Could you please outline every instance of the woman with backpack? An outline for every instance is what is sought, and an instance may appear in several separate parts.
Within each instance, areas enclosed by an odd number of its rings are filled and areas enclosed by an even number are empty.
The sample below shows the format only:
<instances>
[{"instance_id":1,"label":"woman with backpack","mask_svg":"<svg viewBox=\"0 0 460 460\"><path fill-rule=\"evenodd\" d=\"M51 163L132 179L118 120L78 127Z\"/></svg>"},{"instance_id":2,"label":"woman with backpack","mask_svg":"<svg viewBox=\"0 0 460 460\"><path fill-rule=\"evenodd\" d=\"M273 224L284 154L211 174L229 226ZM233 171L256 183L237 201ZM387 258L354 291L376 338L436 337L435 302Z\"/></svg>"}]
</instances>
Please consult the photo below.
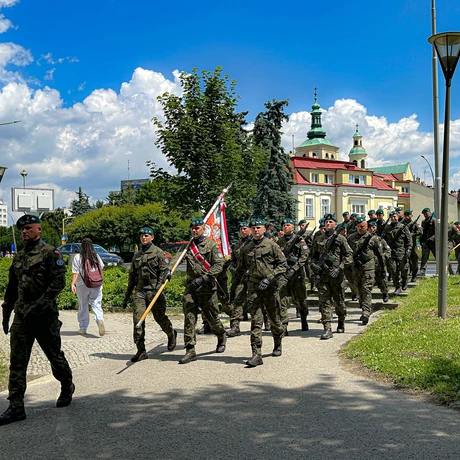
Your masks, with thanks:
<instances>
[{"instance_id":1,"label":"woman with backpack","mask_svg":"<svg viewBox=\"0 0 460 460\"><path fill-rule=\"evenodd\" d=\"M101 259L94 250L92 242L90 238L84 238L81 243L80 252L76 254L72 264L72 272L73 274L71 286L72 292L77 295L79 307L77 317L79 324L78 334L86 334L90 322L89 313L89 305L95 316L95 320L98 326L99 334L101 336L105 335L105 329L103 313L101 302L102 300L103 269L104 265Z\"/></svg>"}]
</instances>

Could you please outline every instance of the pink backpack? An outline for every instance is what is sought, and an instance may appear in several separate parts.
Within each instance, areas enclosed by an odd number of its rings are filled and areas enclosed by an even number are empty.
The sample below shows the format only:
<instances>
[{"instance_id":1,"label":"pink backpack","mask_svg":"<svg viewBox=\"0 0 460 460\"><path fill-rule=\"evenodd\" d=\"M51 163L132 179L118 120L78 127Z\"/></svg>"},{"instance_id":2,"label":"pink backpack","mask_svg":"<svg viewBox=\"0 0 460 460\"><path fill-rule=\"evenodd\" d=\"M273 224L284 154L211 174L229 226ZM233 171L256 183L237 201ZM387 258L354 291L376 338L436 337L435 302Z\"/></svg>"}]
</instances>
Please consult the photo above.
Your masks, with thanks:
<instances>
[{"instance_id":1,"label":"pink backpack","mask_svg":"<svg viewBox=\"0 0 460 460\"><path fill-rule=\"evenodd\" d=\"M85 285L89 288L94 288L102 286L103 282L103 275L101 267L98 262L96 266L97 267L91 266L89 260L86 260L84 268L84 272L83 281Z\"/></svg>"}]
</instances>

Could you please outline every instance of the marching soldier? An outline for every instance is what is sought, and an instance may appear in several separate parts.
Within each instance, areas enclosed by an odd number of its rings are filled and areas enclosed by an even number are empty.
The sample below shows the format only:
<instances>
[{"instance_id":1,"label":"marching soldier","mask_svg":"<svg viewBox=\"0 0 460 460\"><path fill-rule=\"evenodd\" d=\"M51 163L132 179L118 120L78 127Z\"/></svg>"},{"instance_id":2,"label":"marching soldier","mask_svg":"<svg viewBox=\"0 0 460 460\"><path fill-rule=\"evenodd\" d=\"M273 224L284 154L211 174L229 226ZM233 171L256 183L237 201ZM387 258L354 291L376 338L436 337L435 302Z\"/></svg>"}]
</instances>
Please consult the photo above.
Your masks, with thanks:
<instances>
[{"instance_id":1,"label":"marching soldier","mask_svg":"<svg viewBox=\"0 0 460 460\"><path fill-rule=\"evenodd\" d=\"M451 253L456 245L460 243L460 232L455 224L449 224L448 227L448 257ZM454 274L451 262L448 260L448 266L449 274L453 275ZM457 270L458 272L458 267Z\"/></svg>"},{"instance_id":2,"label":"marching soldier","mask_svg":"<svg viewBox=\"0 0 460 460\"><path fill-rule=\"evenodd\" d=\"M411 254L409 260L409 267L411 278L411 282L415 282L417 277L419 260L417 252L417 238L422 235L423 231L420 225L416 222L412 222L412 210L406 210L404 213L404 217L403 224L409 223L408 228L412 238L412 247Z\"/></svg>"},{"instance_id":3,"label":"marching soldier","mask_svg":"<svg viewBox=\"0 0 460 460\"><path fill-rule=\"evenodd\" d=\"M200 309L206 318L213 332L218 338L216 353L224 353L226 346L226 336L225 329L219 318L219 314L217 298L217 287L215 277L219 275L223 267L223 257L214 241L205 237L205 222L201 217L191 220L191 226L192 241L185 257L186 261L186 290L184 296L184 338L186 354L178 363L187 364L197 359L195 350L196 340L196 326L197 316Z\"/></svg>"},{"instance_id":4,"label":"marching soldier","mask_svg":"<svg viewBox=\"0 0 460 460\"><path fill-rule=\"evenodd\" d=\"M154 235L153 229L149 227L143 227L139 230L141 249L134 254L129 273L127 289L123 303L123 308L127 307L132 292L135 291L133 302L133 339L138 351L130 360L134 363L148 358L145 346L145 327L144 322L139 329L137 325L145 311L161 286L166 280L171 278L171 272L169 268L169 260L161 249L153 245ZM167 351L173 351L176 345L177 332L166 314L166 298L162 292L152 309L153 317L168 337Z\"/></svg>"},{"instance_id":5,"label":"marching soldier","mask_svg":"<svg viewBox=\"0 0 460 460\"><path fill-rule=\"evenodd\" d=\"M251 339L252 357L245 362L250 368L263 364L262 355L262 331L263 317L262 310L265 306L268 316L274 341L274 348L271 356L282 356L282 339L284 332L279 313L280 300L279 295L279 280L286 271L287 266L286 259L278 245L264 236L266 230L264 220L254 218L250 224L253 239L245 245L241 255L241 259L235 276L239 280L248 271L248 295L250 304L251 324Z\"/></svg>"},{"instance_id":6,"label":"marching soldier","mask_svg":"<svg viewBox=\"0 0 460 460\"><path fill-rule=\"evenodd\" d=\"M356 221L356 232L350 236L347 240L353 252L353 278L358 281L356 285L358 289L360 308L363 310L360 319L363 325L366 325L372 312L372 291L375 281L375 271L376 267L375 260L375 256L378 260L378 264L383 265L384 261L381 244L376 236L372 233L368 231L368 224L364 217L359 217Z\"/></svg>"},{"instance_id":7,"label":"marching soldier","mask_svg":"<svg viewBox=\"0 0 460 460\"><path fill-rule=\"evenodd\" d=\"M430 208L426 207L422 211L424 218L421 225L423 230L422 236L420 238L420 242L422 246L422 254L420 270L420 276L426 276L426 266L431 252L436 259L435 234L435 222L434 215L432 215Z\"/></svg>"},{"instance_id":8,"label":"marching soldier","mask_svg":"<svg viewBox=\"0 0 460 460\"><path fill-rule=\"evenodd\" d=\"M381 237L383 232L383 229L385 225L384 213L383 209L381 209L379 208L376 212L376 221L377 227L376 231L377 235Z\"/></svg>"},{"instance_id":9,"label":"marching soldier","mask_svg":"<svg viewBox=\"0 0 460 460\"><path fill-rule=\"evenodd\" d=\"M402 291L403 290L407 289L408 263L412 249L412 238L406 224L403 224L398 221L398 214L395 210L390 213L390 222L385 228L382 236L387 242L391 249L391 258L388 266L395 288L394 295L401 295Z\"/></svg>"},{"instance_id":10,"label":"marching soldier","mask_svg":"<svg viewBox=\"0 0 460 460\"><path fill-rule=\"evenodd\" d=\"M377 219L377 215L375 210L372 209L368 211L368 219L367 221L369 227L369 222L373 221Z\"/></svg>"},{"instance_id":11,"label":"marching soldier","mask_svg":"<svg viewBox=\"0 0 460 460\"><path fill-rule=\"evenodd\" d=\"M239 223L239 229L240 239L233 245L231 253L231 260L230 271L232 275L232 284L230 292L230 300L233 305L233 314L230 323L231 328L227 332L227 337L235 337L241 335L240 327L240 323L243 319L244 313L244 307L247 302L247 274L244 274L239 282L237 280L235 276L239 262L241 258L241 254L246 244L252 240L251 231L248 222L244 221Z\"/></svg>"},{"instance_id":12,"label":"marching soldier","mask_svg":"<svg viewBox=\"0 0 460 460\"><path fill-rule=\"evenodd\" d=\"M345 224L345 228L350 221L350 215L349 211L344 211L342 215L343 219L343 224Z\"/></svg>"},{"instance_id":13,"label":"marching soldier","mask_svg":"<svg viewBox=\"0 0 460 460\"><path fill-rule=\"evenodd\" d=\"M277 241L286 258L288 267L281 284L280 296L281 300L281 319L286 335L288 328L288 311L290 304L290 297L300 314L302 331L308 331L308 326L307 317L308 313L307 296L304 266L308 257L308 247L303 236L295 235L294 230L294 222L289 218L283 219L283 226L284 236Z\"/></svg>"},{"instance_id":14,"label":"marching soldier","mask_svg":"<svg viewBox=\"0 0 460 460\"><path fill-rule=\"evenodd\" d=\"M383 263L375 257L375 262L376 266L375 273L375 283L379 289L382 294L382 299L385 304L389 300L388 287L386 277L386 269L388 262L391 257L391 250L387 243L384 239L377 235L377 225L376 221L371 221L369 225L369 231L375 235L378 239L382 247L383 259Z\"/></svg>"},{"instance_id":15,"label":"marching soldier","mask_svg":"<svg viewBox=\"0 0 460 460\"><path fill-rule=\"evenodd\" d=\"M402 222L404 218L404 212L403 208L398 206L398 207L395 208L396 213L397 211L398 217L398 222Z\"/></svg>"},{"instance_id":16,"label":"marching soldier","mask_svg":"<svg viewBox=\"0 0 460 460\"><path fill-rule=\"evenodd\" d=\"M347 229L346 227L347 233L347 235L350 235L356 231L355 227L356 225L356 220L358 216L355 212L350 215L350 219L348 223L347 224Z\"/></svg>"},{"instance_id":17,"label":"marching soldier","mask_svg":"<svg viewBox=\"0 0 460 460\"><path fill-rule=\"evenodd\" d=\"M353 263L352 255L352 251L345 238L336 229L338 223L334 214L328 214L324 217L325 221L325 231L318 236L314 241L311 249L310 258L310 267L317 277L320 312L324 330L321 339L325 340L333 337L331 326L332 316L332 305L334 302L338 321L337 333L343 333L345 329L344 323L346 315L346 307L344 299L343 282L343 274L344 268Z\"/></svg>"}]
</instances>

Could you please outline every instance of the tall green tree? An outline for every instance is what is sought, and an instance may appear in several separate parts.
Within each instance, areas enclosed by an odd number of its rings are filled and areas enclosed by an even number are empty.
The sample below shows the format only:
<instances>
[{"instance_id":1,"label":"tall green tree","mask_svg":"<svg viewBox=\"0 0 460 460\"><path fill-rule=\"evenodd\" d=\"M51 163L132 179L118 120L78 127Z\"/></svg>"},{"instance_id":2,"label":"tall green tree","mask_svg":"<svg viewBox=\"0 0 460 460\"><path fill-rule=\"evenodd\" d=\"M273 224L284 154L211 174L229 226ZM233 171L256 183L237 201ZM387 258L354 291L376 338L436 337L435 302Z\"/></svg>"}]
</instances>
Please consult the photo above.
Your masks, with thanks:
<instances>
[{"instance_id":1,"label":"tall green tree","mask_svg":"<svg viewBox=\"0 0 460 460\"><path fill-rule=\"evenodd\" d=\"M79 187L78 191L74 193L76 193L76 198L71 203L70 208L72 216L76 217L84 214L92 209L92 208L89 202L89 196L83 192L81 187Z\"/></svg>"},{"instance_id":2,"label":"tall green tree","mask_svg":"<svg viewBox=\"0 0 460 460\"><path fill-rule=\"evenodd\" d=\"M278 223L285 217L296 218L296 201L292 195L291 190L294 183L289 154L285 153L284 149L281 144L281 129L283 121L288 121L289 117L284 112L284 107L288 105L288 100L278 101L272 100L265 103L266 111L258 114L254 123L253 140L255 144L269 153L269 157L265 168L258 178L257 185L257 194L254 200L254 215Z\"/></svg>"},{"instance_id":3,"label":"tall green tree","mask_svg":"<svg viewBox=\"0 0 460 460\"><path fill-rule=\"evenodd\" d=\"M266 152L252 145L249 133L244 129L246 112L237 112L238 97L235 90L236 82L227 75L222 76L222 69L218 67L212 72L204 70L199 74L197 69L193 69L191 73L182 73L180 79L184 94L180 96L166 93L157 98L164 109L164 119L154 118L157 136L156 145L160 148L171 166L176 170L178 174L171 174L151 163L151 177L163 179L165 188L164 199L168 206L181 212L182 216L188 216L195 212L205 212L212 204L218 195L229 183L233 185L226 199L228 206L227 211L230 217L247 215L251 212L252 200L256 191L256 180L266 161Z\"/></svg>"},{"instance_id":4,"label":"tall green tree","mask_svg":"<svg viewBox=\"0 0 460 460\"><path fill-rule=\"evenodd\" d=\"M40 221L45 222L59 234L60 236L62 232L62 222L66 215L63 209L58 207L52 212L45 212L42 216Z\"/></svg>"}]
</instances>

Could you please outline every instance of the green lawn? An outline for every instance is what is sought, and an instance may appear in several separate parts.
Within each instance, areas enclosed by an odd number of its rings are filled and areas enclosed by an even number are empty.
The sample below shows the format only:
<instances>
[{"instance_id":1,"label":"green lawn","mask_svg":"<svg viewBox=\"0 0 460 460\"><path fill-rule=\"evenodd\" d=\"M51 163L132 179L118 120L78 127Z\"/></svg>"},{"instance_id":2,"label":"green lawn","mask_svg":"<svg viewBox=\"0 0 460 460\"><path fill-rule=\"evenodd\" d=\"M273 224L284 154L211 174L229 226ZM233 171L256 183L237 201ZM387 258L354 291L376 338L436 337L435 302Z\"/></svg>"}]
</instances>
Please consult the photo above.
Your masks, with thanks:
<instances>
[{"instance_id":1,"label":"green lawn","mask_svg":"<svg viewBox=\"0 0 460 460\"><path fill-rule=\"evenodd\" d=\"M351 340L343 351L344 356L361 361L365 366L379 375L394 382L397 386L430 392L436 400L444 404L460 406L460 277L451 275L448 279L448 317L444 320L437 318L437 278L422 279L417 287L412 289L409 296L403 300L396 310L384 312L379 320L369 326L365 333Z\"/></svg>"}]
</instances>

